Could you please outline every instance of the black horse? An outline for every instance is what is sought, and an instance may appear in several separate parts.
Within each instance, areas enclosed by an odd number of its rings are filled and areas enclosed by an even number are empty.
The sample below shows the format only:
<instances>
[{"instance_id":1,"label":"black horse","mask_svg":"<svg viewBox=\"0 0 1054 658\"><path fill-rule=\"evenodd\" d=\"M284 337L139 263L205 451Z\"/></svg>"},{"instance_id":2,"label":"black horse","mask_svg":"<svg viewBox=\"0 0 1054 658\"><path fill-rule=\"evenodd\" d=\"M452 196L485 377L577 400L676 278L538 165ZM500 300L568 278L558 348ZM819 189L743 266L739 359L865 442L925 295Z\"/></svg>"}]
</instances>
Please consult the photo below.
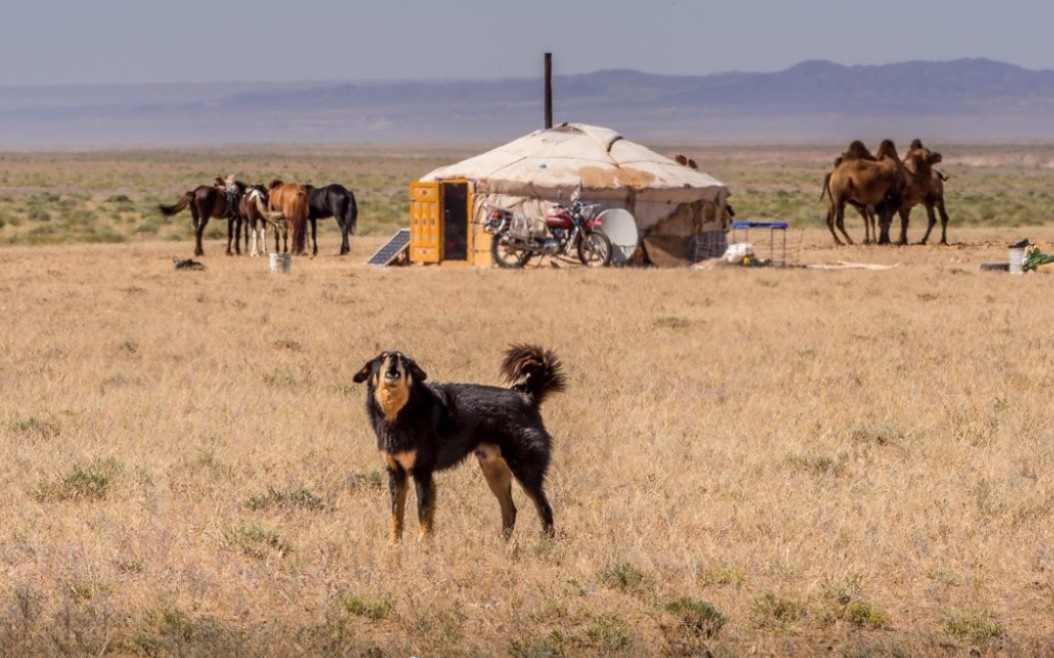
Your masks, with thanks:
<instances>
[{"instance_id":1,"label":"black horse","mask_svg":"<svg viewBox=\"0 0 1054 658\"><path fill-rule=\"evenodd\" d=\"M311 223L312 237L313 242L317 245L317 220L329 217L335 217L342 234L342 242L339 255L344 255L350 252L349 233L354 234L356 229L358 210L355 196L352 192L341 185L335 183L320 187L308 186L309 219Z\"/></svg>"}]
</instances>

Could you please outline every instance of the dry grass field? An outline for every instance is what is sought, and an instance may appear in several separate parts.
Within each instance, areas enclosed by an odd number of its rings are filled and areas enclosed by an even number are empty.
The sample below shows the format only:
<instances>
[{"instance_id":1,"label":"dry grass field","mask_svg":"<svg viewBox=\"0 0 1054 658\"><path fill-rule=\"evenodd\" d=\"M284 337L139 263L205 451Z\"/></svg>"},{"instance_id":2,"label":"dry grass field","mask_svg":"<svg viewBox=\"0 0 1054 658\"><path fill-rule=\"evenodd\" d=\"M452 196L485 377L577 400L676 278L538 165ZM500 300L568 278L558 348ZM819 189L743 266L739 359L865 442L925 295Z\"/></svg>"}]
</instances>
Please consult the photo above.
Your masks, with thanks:
<instances>
[{"instance_id":1,"label":"dry grass field","mask_svg":"<svg viewBox=\"0 0 1054 658\"><path fill-rule=\"evenodd\" d=\"M1049 276L980 273L981 262L1006 259L1006 243L1022 236L1054 244L1054 227L952 226L952 247L831 247L826 228L794 228L787 238L796 264L842 260L897 265L884 271L722 267L674 270L531 268L521 272L453 267L371 268L361 262L384 238L377 233L353 239L351 258L336 258L337 237L327 233L319 258L294 260L291 275L271 274L264 259L224 258L219 239L206 243L205 271L176 271L171 258L188 256L192 245L142 233L119 244L11 245L0 248L0 656L516 656L646 655L1037 656L1054 654L1054 360ZM520 523L511 542L501 541L499 508L474 462L439 475L435 538L387 547L388 506L385 476L353 374L381 348L412 354L435 380L496 383L501 352L511 342L535 342L558 351L571 384L542 409L556 444L548 488L558 524L554 541L540 537L538 520L517 488ZM781 165L741 158L726 165L758 180ZM26 167L8 167L5 177L26 177ZM147 181L142 195L168 195ZM224 167L210 161L198 178ZM408 166L379 158L393 172Z\"/></svg>"}]
</instances>

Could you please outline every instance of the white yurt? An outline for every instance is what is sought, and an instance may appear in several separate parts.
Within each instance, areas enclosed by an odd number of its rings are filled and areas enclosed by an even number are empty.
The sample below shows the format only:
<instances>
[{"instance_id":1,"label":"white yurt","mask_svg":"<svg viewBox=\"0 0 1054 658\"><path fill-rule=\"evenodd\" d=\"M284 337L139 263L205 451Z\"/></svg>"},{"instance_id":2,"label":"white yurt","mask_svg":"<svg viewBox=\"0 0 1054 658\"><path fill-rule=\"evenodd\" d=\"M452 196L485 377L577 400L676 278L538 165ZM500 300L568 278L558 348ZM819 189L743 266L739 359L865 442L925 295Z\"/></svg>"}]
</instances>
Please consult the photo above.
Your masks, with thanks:
<instances>
[{"instance_id":1,"label":"white yurt","mask_svg":"<svg viewBox=\"0 0 1054 658\"><path fill-rule=\"evenodd\" d=\"M620 208L631 212L649 259L658 264L685 264L724 249L728 219L726 209L729 191L723 183L704 173L626 139L611 129L583 124L569 123L537 131L463 161L433 170L411 184L410 232L411 238L410 260L416 262L445 262L490 263L490 236L482 230L488 206L500 206L540 219L553 204L579 198L607 209Z\"/></svg>"}]
</instances>

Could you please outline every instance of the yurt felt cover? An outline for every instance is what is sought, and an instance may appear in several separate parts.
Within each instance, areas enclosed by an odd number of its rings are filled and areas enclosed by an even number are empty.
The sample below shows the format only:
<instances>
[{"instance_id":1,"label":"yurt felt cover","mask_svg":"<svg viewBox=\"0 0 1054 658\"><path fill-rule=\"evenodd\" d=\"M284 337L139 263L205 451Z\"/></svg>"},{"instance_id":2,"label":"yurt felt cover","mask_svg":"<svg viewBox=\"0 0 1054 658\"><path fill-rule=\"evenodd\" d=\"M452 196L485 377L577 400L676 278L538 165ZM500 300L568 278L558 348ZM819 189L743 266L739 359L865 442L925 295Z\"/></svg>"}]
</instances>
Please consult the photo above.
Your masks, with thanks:
<instances>
[{"instance_id":1,"label":"yurt felt cover","mask_svg":"<svg viewBox=\"0 0 1054 658\"><path fill-rule=\"evenodd\" d=\"M549 204L577 197L609 207L624 207L634 214L640 231L646 231L671 215L682 205L703 201L723 206L728 194L727 187L715 178L679 163L627 139L610 129L582 124L567 123L550 129L538 130L502 146L454 164L439 168L422 177L422 181L465 179L475 182L476 220L482 220L484 204L512 207L540 216Z\"/></svg>"}]
</instances>

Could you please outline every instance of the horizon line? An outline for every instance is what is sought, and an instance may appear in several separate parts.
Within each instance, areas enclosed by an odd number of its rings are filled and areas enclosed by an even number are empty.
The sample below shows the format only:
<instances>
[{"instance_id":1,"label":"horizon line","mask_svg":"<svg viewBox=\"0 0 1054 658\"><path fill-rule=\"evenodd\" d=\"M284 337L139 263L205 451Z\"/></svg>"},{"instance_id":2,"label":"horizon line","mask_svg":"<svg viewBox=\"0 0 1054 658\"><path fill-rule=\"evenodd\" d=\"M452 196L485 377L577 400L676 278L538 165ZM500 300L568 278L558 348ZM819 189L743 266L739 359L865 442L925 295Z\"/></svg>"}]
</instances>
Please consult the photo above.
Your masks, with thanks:
<instances>
[{"instance_id":1,"label":"horizon line","mask_svg":"<svg viewBox=\"0 0 1054 658\"><path fill-rule=\"evenodd\" d=\"M87 82L0 83L0 89L37 89L83 87L126 87L191 85L295 85L350 84L373 85L418 84L436 84L466 82L503 82L532 80L543 76L535 75L488 77L412 78L339 78L257 79L142 81L127 82L109 81ZM604 68L585 72L553 74L554 79L576 77L618 72L631 73L657 77L684 78L703 78L733 74L760 75L783 73L804 64L817 63L833 65L845 69L890 67L911 64L949 64L959 62L988 62L1036 73L1054 72L1054 69L1033 69L1011 62L980 56L946 59L916 59L882 63L860 64L846 64L825 58L807 58L777 70L752 70L730 69L718 72L694 74L686 73L663 73L625 67Z\"/></svg>"}]
</instances>

